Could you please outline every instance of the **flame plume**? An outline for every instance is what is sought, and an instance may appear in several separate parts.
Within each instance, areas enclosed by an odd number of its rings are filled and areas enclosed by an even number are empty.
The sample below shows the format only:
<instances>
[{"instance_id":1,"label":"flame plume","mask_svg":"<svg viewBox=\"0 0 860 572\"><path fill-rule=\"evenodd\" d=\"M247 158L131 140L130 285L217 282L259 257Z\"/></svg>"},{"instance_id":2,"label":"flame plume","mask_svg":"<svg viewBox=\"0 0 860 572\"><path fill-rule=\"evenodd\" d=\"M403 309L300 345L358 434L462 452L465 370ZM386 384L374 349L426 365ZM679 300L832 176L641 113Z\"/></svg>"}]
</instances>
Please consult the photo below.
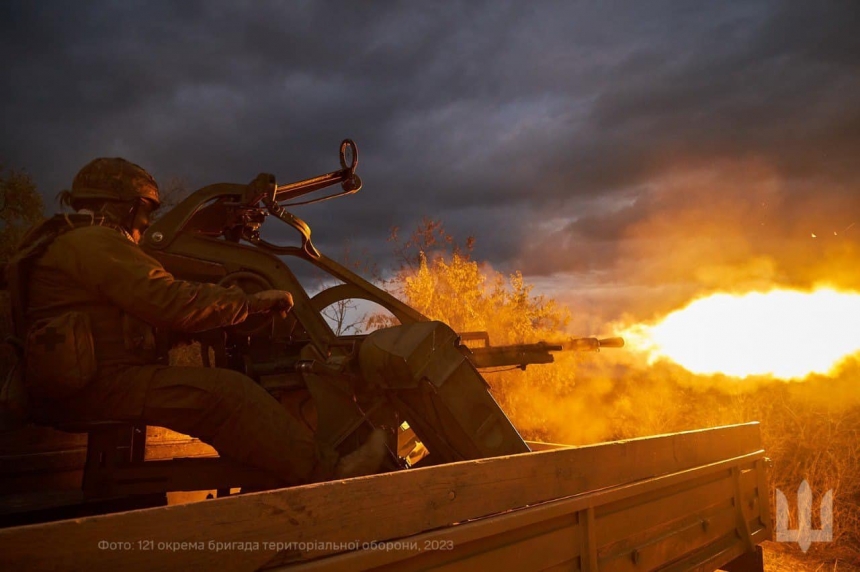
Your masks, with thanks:
<instances>
[{"instance_id":1,"label":"flame plume","mask_svg":"<svg viewBox=\"0 0 860 572\"><path fill-rule=\"evenodd\" d=\"M788 380L802 379L811 374L833 375L844 359L860 351L860 293L838 291L828 288L820 288L810 292L778 289L742 294L714 294L694 301L684 308L671 313L655 325L634 327L622 334L636 347L648 353L649 364L662 358L671 360L693 373L704 375L722 374L740 378L763 375Z\"/></svg>"}]
</instances>

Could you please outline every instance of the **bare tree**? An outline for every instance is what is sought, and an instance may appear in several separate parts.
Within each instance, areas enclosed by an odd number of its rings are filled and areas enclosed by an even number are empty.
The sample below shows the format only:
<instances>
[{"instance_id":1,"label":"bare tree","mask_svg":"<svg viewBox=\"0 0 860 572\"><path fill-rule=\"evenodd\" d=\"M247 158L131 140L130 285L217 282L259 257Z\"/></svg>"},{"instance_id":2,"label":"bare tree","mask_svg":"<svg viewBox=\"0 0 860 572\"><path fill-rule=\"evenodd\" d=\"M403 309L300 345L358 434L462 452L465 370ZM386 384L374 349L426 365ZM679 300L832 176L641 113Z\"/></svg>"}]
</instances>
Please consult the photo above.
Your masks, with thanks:
<instances>
[{"instance_id":1,"label":"bare tree","mask_svg":"<svg viewBox=\"0 0 860 572\"><path fill-rule=\"evenodd\" d=\"M156 213L157 218L170 210L191 194L191 190L188 187L188 183L184 177L174 176L166 180L166 182L160 185L159 194L162 202L161 206Z\"/></svg>"},{"instance_id":2,"label":"bare tree","mask_svg":"<svg viewBox=\"0 0 860 572\"><path fill-rule=\"evenodd\" d=\"M31 227L44 219L44 204L30 175L24 171L4 168L0 163L0 263L6 263L17 247L25 232Z\"/></svg>"},{"instance_id":3,"label":"bare tree","mask_svg":"<svg viewBox=\"0 0 860 572\"><path fill-rule=\"evenodd\" d=\"M336 335L342 335L357 334L367 330L368 318L367 314L360 314L358 304L355 300L345 299L334 303L323 310L322 314L331 324ZM366 248L356 253L351 242L347 242L344 246L339 259L342 265L374 282L381 282L380 274L376 263L371 260Z\"/></svg>"}]
</instances>

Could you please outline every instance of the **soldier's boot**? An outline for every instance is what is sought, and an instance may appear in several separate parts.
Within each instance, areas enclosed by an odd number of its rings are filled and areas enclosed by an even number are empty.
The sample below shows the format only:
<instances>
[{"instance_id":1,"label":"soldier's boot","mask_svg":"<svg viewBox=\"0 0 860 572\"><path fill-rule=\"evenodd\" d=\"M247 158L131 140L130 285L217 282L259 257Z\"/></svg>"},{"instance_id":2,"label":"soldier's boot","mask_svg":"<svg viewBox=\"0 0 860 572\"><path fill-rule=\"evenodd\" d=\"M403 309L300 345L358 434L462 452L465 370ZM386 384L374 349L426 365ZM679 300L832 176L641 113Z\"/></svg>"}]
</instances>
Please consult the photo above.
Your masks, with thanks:
<instances>
[{"instance_id":1,"label":"soldier's boot","mask_svg":"<svg viewBox=\"0 0 860 572\"><path fill-rule=\"evenodd\" d=\"M387 453L385 432L381 429L375 429L364 443L356 450L340 459L335 468L335 477L342 479L375 474L379 472Z\"/></svg>"}]
</instances>

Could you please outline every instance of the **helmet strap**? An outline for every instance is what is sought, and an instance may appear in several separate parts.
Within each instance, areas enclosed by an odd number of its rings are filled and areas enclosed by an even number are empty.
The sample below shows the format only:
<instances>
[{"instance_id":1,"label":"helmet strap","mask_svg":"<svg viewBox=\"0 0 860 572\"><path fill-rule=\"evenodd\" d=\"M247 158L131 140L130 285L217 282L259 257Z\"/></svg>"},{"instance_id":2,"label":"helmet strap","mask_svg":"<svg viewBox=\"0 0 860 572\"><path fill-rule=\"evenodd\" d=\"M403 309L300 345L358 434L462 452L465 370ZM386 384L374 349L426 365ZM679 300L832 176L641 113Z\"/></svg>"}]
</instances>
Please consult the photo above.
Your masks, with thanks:
<instances>
[{"instance_id":1,"label":"helmet strap","mask_svg":"<svg viewBox=\"0 0 860 572\"><path fill-rule=\"evenodd\" d=\"M121 230L126 234L131 235L131 231L139 206L136 200L131 206L127 202L105 201L97 210L96 214L102 216L107 224Z\"/></svg>"},{"instance_id":2,"label":"helmet strap","mask_svg":"<svg viewBox=\"0 0 860 572\"><path fill-rule=\"evenodd\" d=\"M137 199L132 202L131 206L123 218L121 225L130 235L133 231L138 212L141 206L141 200Z\"/></svg>"}]
</instances>

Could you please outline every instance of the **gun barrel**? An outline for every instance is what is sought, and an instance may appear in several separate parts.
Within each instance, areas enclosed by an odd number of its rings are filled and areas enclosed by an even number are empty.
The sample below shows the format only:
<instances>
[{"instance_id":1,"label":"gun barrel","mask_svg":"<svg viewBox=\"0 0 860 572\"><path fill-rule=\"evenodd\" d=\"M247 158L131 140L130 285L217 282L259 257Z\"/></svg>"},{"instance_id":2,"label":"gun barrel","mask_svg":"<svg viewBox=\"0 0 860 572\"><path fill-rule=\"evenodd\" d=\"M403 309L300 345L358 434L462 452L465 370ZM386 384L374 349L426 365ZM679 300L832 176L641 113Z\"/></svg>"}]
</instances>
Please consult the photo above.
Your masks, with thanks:
<instances>
[{"instance_id":1,"label":"gun barrel","mask_svg":"<svg viewBox=\"0 0 860 572\"><path fill-rule=\"evenodd\" d=\"M469 360L478 368L486 368L510 366L524 368L528 365L554 363L552 352L567 351L597 351L601 348L618 348L624 346L624 341L622 337L602 338L589 337L587 338L577 338L556 344L541 342L530 344L523 344L469 348L466 354ZM460 336L466 339L489 339L486 335L480 336L475 332L470 332Z\"/></svg>"},{"instance_id":2,"label":"gun barrel","mask_svg":"<svg viewBox=\"0 0 860 572\"><path fill-rule=\"evenodd\" d=\"M563 350L570 351L597 351L601 348L619 348L624 346L624 339L620 337L605 338L601 339L590 337L586 338L580 338L572 339L566 342L562 343Z\"/></svg>"},{"instance_id":3,"label":"gun barrel","mask_svg":"<svg viewBox=\"0 0 860 572\"><path fill-rule=\"evenodd\" d=\"M624 339L621 337L610 337L612 338L599 339L599 347L615 348L619 348L624 347L625 343Z\"/></svg>"},{"instance_id":4,"label":"gun barrel","mask_svg":"<svg viewBox=\"0 0 860 572\"><path fill-rule=\"evenodd\" d=\"M541 342L533 344L525 344L471 348L468 357L477 368L484 368L510 366L523 367L530 364L541 364L552 363L554 359L551 352L563 350L562 346Z\"/></svg>"}]
</instances>

